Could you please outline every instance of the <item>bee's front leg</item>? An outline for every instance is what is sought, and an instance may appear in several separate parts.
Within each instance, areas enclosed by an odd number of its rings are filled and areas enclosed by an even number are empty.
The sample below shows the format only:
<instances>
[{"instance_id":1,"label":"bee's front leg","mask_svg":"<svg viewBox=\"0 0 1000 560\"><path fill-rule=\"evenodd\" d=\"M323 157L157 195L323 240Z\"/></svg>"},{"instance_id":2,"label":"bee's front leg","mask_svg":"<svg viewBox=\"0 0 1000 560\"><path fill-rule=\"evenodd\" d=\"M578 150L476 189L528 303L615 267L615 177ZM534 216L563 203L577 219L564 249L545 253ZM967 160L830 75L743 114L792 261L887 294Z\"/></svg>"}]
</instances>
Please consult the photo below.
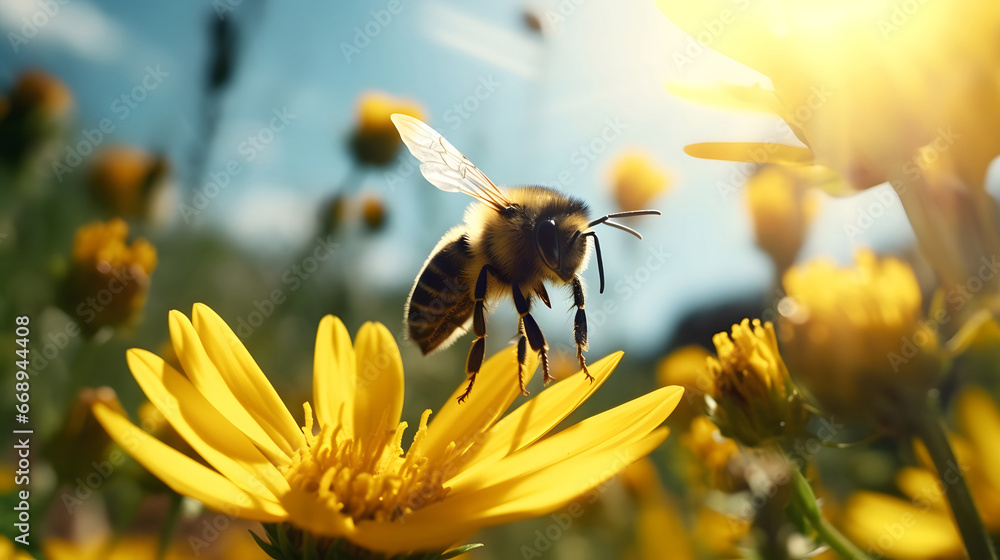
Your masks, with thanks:
<instances>
[{"instance_id":1,"label":"bee's front leg","mask_svg":"<svg viewBox=\"0 0 1000 560\"><path fill-rule=\"evenodd\" d=\"M474 295L475 304L473 318L473 331L476 337L472 344L467 360L466 372L469 379L469 383L464 393L457 399L460 404L470 395L476 377L484 360L486 330L485 309L485 299L487 291L488 275L492 268L489 264L482 267L475 286Z\"/></svg>"},{"instance_id":2,"label":"bee's front leg","mask_svg":"<svg viewBox=\"0 0 1000 560\"><path fill-rule=\"evenodd\" d=\"M592 383L594 379L589 372L583 352L588 349L586 313L584 309L585 305L583 286L579 276L575 275L573 281L574 304L577 308L574 324L574 334L577 350L577 356L580 366L587 377Z\"/></svg>"},{"instance_id":3,"label":"bee's front leg","mask_svg":"<svg viewBox=\"0 0 1000 560\"><path fill-rule=\"evenodd\" d=\"M530 314L530 300L525 297L517 285L513 285L512 291L515 308L521 319L521 338L519 345L527 338L527 342L533 350L539 353L543 369L543 382L547 384L554 379L550 373L547 353L549 348L537 323ZM523 369L524 360L519 360L519 376Z\"/></svg>"}]
</instances>

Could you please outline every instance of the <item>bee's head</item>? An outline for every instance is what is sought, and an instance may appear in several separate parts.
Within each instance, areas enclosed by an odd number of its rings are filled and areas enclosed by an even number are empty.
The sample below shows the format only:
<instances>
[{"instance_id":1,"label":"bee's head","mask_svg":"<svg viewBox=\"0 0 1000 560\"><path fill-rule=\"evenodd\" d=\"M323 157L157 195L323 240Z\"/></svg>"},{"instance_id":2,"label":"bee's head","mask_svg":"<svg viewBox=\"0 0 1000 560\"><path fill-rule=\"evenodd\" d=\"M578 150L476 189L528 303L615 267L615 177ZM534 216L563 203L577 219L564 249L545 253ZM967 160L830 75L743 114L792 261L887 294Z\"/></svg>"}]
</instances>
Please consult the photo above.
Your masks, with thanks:
<instances>
[{"instance_id":1,"label":"bee's head","mask_svg":"<svg viewBox=\"0 0 1000 560\"><path fill-rule=\"evenodd\" d=\"M571 282L574 276L582 266L586 253L586 242L580 235L580 228L585 227L586 222L578 224L576 220L565 218L549 218L539 220L535 227L535 243L540 259L549 269L565 282Z\"/></svg>"},{"instance_id":2,"label":"bee's head","mask_svg":"<svg viewBox=\"0 0 1000 560\"><path fill-rule=\"evenodd\" d=\"M604 272L600 246L596 233L591 228L596 225L605 224L630 233L642 240L641 234L626 226L609 220L611 218L646 215L660 215L658 210L642 210L609 214L588 223L584 220L572 218L583 218L576 215L562 219L556 218L547 218L538 221L535 227L535 236L536 248L544 264L563 280L568 283L582 266L586 253L586 238L593 238L600 277L600 293L604 292Z\"/></svg>"}]
</instances>

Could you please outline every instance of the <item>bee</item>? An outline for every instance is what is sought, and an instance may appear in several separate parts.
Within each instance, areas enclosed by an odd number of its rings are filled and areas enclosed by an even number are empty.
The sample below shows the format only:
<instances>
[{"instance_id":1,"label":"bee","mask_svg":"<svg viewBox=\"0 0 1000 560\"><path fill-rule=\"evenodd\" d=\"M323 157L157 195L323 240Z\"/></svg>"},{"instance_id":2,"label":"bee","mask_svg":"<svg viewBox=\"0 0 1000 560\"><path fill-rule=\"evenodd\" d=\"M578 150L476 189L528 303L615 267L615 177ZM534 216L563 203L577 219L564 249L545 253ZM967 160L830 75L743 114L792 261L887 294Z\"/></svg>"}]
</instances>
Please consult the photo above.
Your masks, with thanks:
<instances>
[{"instance_id":1,"label":"bee","mask_svg":"<svg viewBox=\"0 0 1000 560\"><path fill-rule=\"evenodd\" d=\"M534 296L551 309L545 282L571 287L575 309L574 332L577 359L588 379L592 380L584 355L588 345L584 287L579 274L588 263L588 240L592 240L597 259L601 294L605 284L603 262L598 238L593 228L601 224L615 227L642 239L638 232L611 219L628 216L661 214L655 209L608 214L592 221L586 202L549 188L538 186L500 188L440 134L420 120L400 113L390 116L408 150L421 162L420 172L432 184L443 191L464 193L477 200L466 209L464 223L447 231L422 266L403 310L408 336L426 354L447 347L471 328L475 336L465 365L469 383L458 401L463 402L470 394L484 358L487 303L509 295L519 316L517 349L519 388L525 396L523 373L528 346L540 356L545 384L551 381L545 336L530 313Z\"/></svg>"}]
</instances>

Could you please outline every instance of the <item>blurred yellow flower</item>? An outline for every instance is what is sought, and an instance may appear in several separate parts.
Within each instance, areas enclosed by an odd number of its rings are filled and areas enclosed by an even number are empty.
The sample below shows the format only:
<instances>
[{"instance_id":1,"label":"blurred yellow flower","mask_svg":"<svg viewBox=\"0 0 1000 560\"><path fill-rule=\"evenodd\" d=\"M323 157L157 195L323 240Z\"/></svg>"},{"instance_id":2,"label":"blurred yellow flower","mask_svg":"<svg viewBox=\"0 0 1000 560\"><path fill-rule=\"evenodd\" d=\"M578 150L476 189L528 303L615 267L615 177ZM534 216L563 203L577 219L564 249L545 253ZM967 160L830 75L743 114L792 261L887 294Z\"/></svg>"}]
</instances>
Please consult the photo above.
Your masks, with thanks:
<instances>
[{"instance_id":1,"label":"blurred yellow flower","mask_svg":"<svg viewBox=\"0 0 1000 560\"><path fill-rule=\"evenodd\" d=\"M30 69L23 72L17 79L7 99L0 98L0 159L10 163L18 162L48 139L57 133L60 125L71 113L74 103L72 94L63 82L54 76L44 71L36 69Z\"/></svg>"},{"instance_id":2,"label":"blurred yellow flower","mask_svg":"<svg viewBox=\"0 0 1000 560\"><path fill-rule=\"evenodd\" d=\"M799 168L774 165L763 165L746 182L746 198L753 222L757 245L771 257L780 276L794 261L805 239L809 227L815 215L818 199L807 189L811 184L809 177L801 172Z\"/></svg>"},{"instance_id":3,"label":"blurred yellow flower","mask_svg":"<svg viewBox=\"0 0 1000 560\"><path fill-rule=\"evenodd\" d=\"M713 382L710 393L713 402L709 409L710 416L723 435L751 447L761 446L780 438L795 437L804 433L810 417L798 392L789 377L788 371L778 350L777 340L772 323L767 322L762 325L759 319L745 319L738 325L733 325L731 333L721 332L712 337L718 357L708 357L708 373Z\"/></svg>"},{"instance_id":4,"label":"blurred yellow flower","mask_svg":"<svg viewBox=\"0 0 1000 560\"><path fill-rule=\"evenodd\" d=\"M704 413L704 395L708 393L712 385L712 381L707 369L707 360L711 354L700 345L688 345L675 350L658 362L656 370L657 379L659 386L679 385L685 388L685 398L672 415L671 422L678 422L682 425L686 425L696 416Z\"/></svg>"},{"instance_id":5,"label":"blurred yellow flower","mask_svg":"<svg viewBox=\"0 0 1000 560\"><path fill-rule=\"evenodd\" d=\"M375 194L371 194L364 197L361 202L361 212L365 226L370 231L378 231L383 228L387 220L387 211L386 206L382 198Z\"/></svg>"},{"instance_id":6,"label":"blurred yellow flower","mask_svg":"<svg viewBox=\"0 0 1000 560\"><path fill-rule=\"evenodd\" d=\"M94 412L110 435L143 465L176 491L243 518L275 524L297 543L304 533L316 536L320 547L340 546L383 553L442 551L483 527L534 516L556 509L658 447L668 432L659 427L680 400L682 388L664 388L574 425L553 436L544 437L608 378L622 354L607 356L590 368L597 381L591 384L581 373L554 385L500 420L518 393L515 352L500 352L484 364L480 383L488 384L459 406L460 386L428 425L430 410L426 410L407 452L402 446L403 371L399 351L388 329L378 323L363 324L353 344L344 325L332 315L321 320L316 341L312 405L304 403L305 423L300 427L232 330L207 305L195 304L192 321L176 310L170 314L170 330L183 375L150 352L134 349L127 352L129 367L142 388L181 436L212 466L207 468L149 436L120 413L98 404Z\"/></svg>"},{"instance_id":7,"label":"blurred yellow flower","mask_svg":"<svg viewBox=\"0 0 1000 560\"><path fill-rule=\"evenodd\" d=\"M350 145L353 154L359 163L379 167L387 165L393 161L402 143L399 134L389 117L396 112L424 120L423 109L416 102L404 99L395 98L383 92L373 91L364 93L359 97L357 125L351 136Z\"/></svg>"},{"instance_id":8,"label":"blurred yellow flower","mask_svg":"<svg viewBox=\"0 0 1000 560\"><path fill-rule=\"evenodd\" d=\"M81 389L70 405L59 431L46 446L46 455L58 475L61 482L71 483L78 477L94 471L94 465L104 463L111 441L92 413L92 405L99 402L111 409L123 411L115 391L109 387Z\"/></svg>"},{"instance_id":9,"label":"blurred yellow flower","mask_svg":"<svg viewBox=\"0 0 1000 560\"><path fill-rule=\"evenodd\" d=\"M687 154L703 158L812 167L826 170L825 187L835 192L868 187L889 181L899 196L926 257L949 289L974 280L984 260L989 264L1000 252L994 201L983 188L988 165L1000 152L1000 103L1000 75L996 72L1000 59L994 40L1000 32L1000 6L977 0L901 3L894 0L851 0L836 2L790 2L771 0L735 6L728 0L693 2L658 0L659 7L676 25L711 48L769 77L770 87L727 84L708 88L674 84L670 89L682 97L727 108L777 114L788 126L760 142L711 142L686 146ZM705 48L691 40L688 49L674 58L681 68Z\"/></svg>"},{"instance_id":10,"label":"blurred yellow flower","mask_svg":"<svg viewBox=\"0 0 1000 560\"><path fill-rule=\"evenodd\" d=\"M87 180L88 188L95 199L116 216L143 216L147 213L149 201L152 193L162 182L169 170L169 164L163 156L157 156L131 146L113 146L101 151L96 157Z\"/></svg>"},{"instance_id":11,"label":"blurred yellow flower","mask_svg":"<svg viewBox=\"0 0 1000 560\"><path fill-rule=\"evenodd\" d=\"M650 203L669 187L670 181L667 172L655 164L649 155L639 151L630 151L619 157L614 163L611 170L611 185L613 194L618 207L623 211L635 211L649 208Z\"/></svg>"},{"instance_id":12,"label":"blurred yellow flower","mask_svg":"<svg viewBox=\"0 0 1000 560\"><path fill-rule=\"evenodd\" d=\"M657 560L667 557L677 560L696 560L695 543L688 535L682 512L675 498L668 494L661 482L655 466L647 457L632 464L622 472L622 481L637 502L636 537L636 548L624 557L633 560Z\"/></svg>"},{"instance_id":13,"label":"blurred yellow flower","mask_svg":"<svg viewBox=\"0 0 1000 560\"><path fill-rule=\"evenodd\" d=\"M47 539L42 546L47 560L160 560L158 553L159 540L157 535L127 535L119 539L98 536L79 542L56 538ZM162 560L195 560L205 557L196 554L185 546L172 545L166 553Z\"/></svg>"},{"instance_id":14,"label":"blurred yellow flower","mask_svg":"<svg viewBox=\"0 0 1000 560\"><path fill-rule=\"evenodd\" d=\"M867 491L856 492L846 502L842 523L845 533L870 553L902 560L957 559L966 557L962 539L955 525L940 480L953 481L957 472L945 473L939 478L925 449L918 445L918 454L924 467L906 467L897 474L897 484L909 500ZM983 389L967 388L956 398L956 412L959 430L964 436L950 435L951 442L956 452L958 464L953 467L963 472L986 529L995 537L1000 535L1000 472L997 468L1000 452L996 444L1000 439L1000 410L992 398Z\"/></svg>"},{"instance_id":15,"label":"blurred yellow flower","mask_svg":"<svg viewBox=\"0 0 1000 560\"><path fill-rule=\"evenodd\" d=\"M12 541L5 535L0 535L0 557L10 560L34 560L34 558L27 552L15 546L13 541Z\"/></svg>"},{"instance_id":16,"label":"blurred yellow flower","mask_svg":"<svg viewBox=\"0 0 1000 560\"><path fill-rule=\"evenodd\" d=\"M144 306L148 292L151 275L157 264L156 249L145 239L137 238L131 244L127 244L128 226L122 219L115 218L107 222L97 222L80 227L75 234L70 270L65 280L60 298L62 308L79 323L84 332L92 334L104 326L116 327L126 325L136 319Z\"/></svg>"},{"instance_id":17,"label":"blurred yellow flower","mask_svg":"<svg viewBox=\"0 0 1000 560\"><path fill-rule=\"evenodd\" d=\"M941 369L936 325L931 321L922 322L922 296L915 276L909 265L894 258L878 259L870 250L859 250L851 267L842 268L823 258L791 268L784 276L784 287L789 299L779 321L783 354L794 377L831 411L888 423L895 418L900 395L920 395L932 386Z\"/></svg>"},{"instance_id":18,"label":"blurred yellow flower","mask_svg":"<svg viewBox=\"0 0 1000 560\"><path fill-rule=\"evenodd\" d=\"M790 2L767 0L748 9L723 0L692 3L675 0L657 0L660 8L677 26L715 50L769 77L772 89L727 85L704 92L695 88L675 88L680 94L733 108L755 110L780 116L803 146L781 143L781 138L768 138L766 142L695 144L686 149L695 157L795 164L817 163L831 168L859 189L879 184L904 171L922 146L931 146L954 153L961 176L972 184L982 185L988 162L1000 152L1000 137L994 133L1000 121L1000 110L993 101L1000 95L1000 82L995 70L1000 57L994 41L1000 29L1000 8L993 4L967 0L944 3L916 3L911 11L890 0L852 0L836 2ZM680 67L691 61L679 53L674 59Z\"/></svg>"},{"instance_id":19,"label":"blurred yellow flower","mask_svg":"<svg viewBox=\"0 0 1000 560\"><path fill-rule=\"evenodd\" d=\"M698 416L693 419L687 432L681 439L683 445L692 453L696 462L708 476L709 485L724 492L732 492L744 489L746 484L740 465L743 461L742 454L737 443L733 440L723 436L717 426L707 416Z\"/></svg>"}]
</instances>

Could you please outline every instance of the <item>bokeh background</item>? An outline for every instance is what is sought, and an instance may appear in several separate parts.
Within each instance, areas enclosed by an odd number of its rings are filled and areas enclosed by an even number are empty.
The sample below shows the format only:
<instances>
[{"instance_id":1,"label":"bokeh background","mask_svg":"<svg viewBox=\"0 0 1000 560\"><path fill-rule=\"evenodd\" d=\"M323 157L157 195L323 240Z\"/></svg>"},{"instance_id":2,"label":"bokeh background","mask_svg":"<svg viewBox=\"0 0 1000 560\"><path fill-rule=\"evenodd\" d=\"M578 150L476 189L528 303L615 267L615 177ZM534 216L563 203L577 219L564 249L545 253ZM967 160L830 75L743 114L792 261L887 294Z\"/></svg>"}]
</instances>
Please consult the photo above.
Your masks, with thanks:
<instances>
[{"instance_id":1,"label":"bokeh background","mask_svg":"<svg viewBox=\"0 0 1000 560\"><path fill-rule=\"evenodd\" d=\"M753 137L788 142L795 138L776 118L707 108L670 94L665 86L674 81L768 84L769 79L696 43L647 1L417 2L410 0L287 3L241 0L162 2L4 0L0 5L0 81L7 121L0 203L0 313L4 340L13 339L11 316L30 315L33 348L32 419L38 439L51 446L67 433L81 389L109 385L134 418L143 399L125 364L125 350L134 346L168 353L167 311L203 302L215 309L237 332L294 412L309 396L314 329L324 314L338 314L353 333L365 321L382 321L398 336L407 373L405 419L415 422L424 408L437 408L461 380L469 339L427 358L403 338L403 302L422 263L443 232L460 221L469 199L437 190L422 178L411 155L392 146L385 158L360 145L358 135L377 134L370 122L397 106L413 112L441 132L499 185L550 185L587 201L596 216L638 204L661 210L664 215L631 220L643 241L609 228L601 233L608 288L598 295L595 266L586 271L592 360L621 348L627 353L613 380L579 414L604 409L656 387L658 364L672 349L694 342L710 348L711 335L746 317L772 317L781 295L774 258L758 247L744 183L756 169L752 164L699 160L684 154L683 146L699 141ZM919 273L926 268L913 252L914 236L901 205L885 184L844 199L811 193L809 232L793 258L803 261L820 254L845 263L859 246L909 256ZM142 237L155 249L155 268L136 252L124 259L147 273L134 300L118 297L122 318L87 322L71 292L81 258L73 238L81 225L122 217L129 242ZM171 501L130 480L111 479L69 515L56 506L38 533L71 540L94 530L156 536ZM606 558L635 547L637 501L617 479L552 546L537 553L551 558ZM552 308L534 313L551 344L558 373L573 372L571 293L559 289ZM484 532L478 558L518 558L555 521L546 517ZM889 486L896 459L877 449L847 455L842 477L877 488ZM687 484L676 437L655 458L670 494L683 501ZM49 453L39 458L33 483L43 496L75 479ZM502 349L516 330L516 314L502 304L491 316L487 353ZM39 129L16 122L18 110L42 112ZM185 513L179 534L197 530L198 511ZM209 552L223 558L229 546L212 546ZM733 10L754 9L750 4L733 1ZM692 530L693 513L681 520ZM543 390L537 378L528 389Z\"/></svg>"}]
</instances>

